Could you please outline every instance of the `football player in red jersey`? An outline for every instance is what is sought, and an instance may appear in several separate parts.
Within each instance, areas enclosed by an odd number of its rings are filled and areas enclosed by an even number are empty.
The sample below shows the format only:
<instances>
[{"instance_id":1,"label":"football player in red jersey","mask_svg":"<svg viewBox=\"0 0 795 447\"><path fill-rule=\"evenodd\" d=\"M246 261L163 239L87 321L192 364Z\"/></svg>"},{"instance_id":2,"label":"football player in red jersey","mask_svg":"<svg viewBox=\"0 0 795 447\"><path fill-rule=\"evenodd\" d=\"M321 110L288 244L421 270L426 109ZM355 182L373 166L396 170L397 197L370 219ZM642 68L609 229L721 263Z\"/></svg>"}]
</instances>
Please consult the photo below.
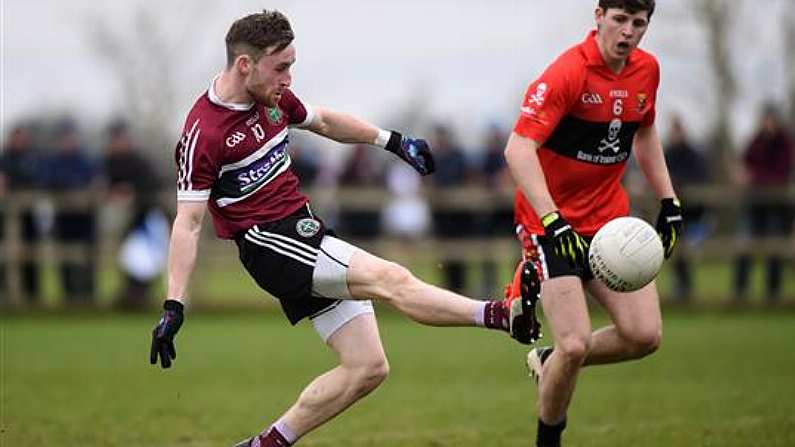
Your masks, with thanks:
<instances>
[{"instance_id":1,"label":"football player in red jersey","mask_svg":"<svg viewBox=\"0 0 795 447\"><path fill-rule=\"evenodd\" d=\"M519 297L522 284L540 294L542 306L554 341L554 347L537 347L528 353L528 366L539 387L537 447L558 447L580 367L587 365L612 363L640 358L654 352L660 344L662 325L657 292L654 283L632 293L616 293L592 277L587 260L589 240L604 223L629 213L629 200L620 182L631 151L661 204L657 225L668 258L682 229L681 209L670 180L654 122L660 71L656 58L637 47L649 25L655 7L654 0L600 0L595 11L596 28L584 41L561 54L528 89L517 121L504 153L518 187L515 210L518 236L523 246L523 260L508 294L509 300ZM613 323L593 332L585 299L586 291L605 308Z\"/></svg>"},{"instance_id":2,"label":"football player in red jersey","mask_svg":"<svg viewBox=\"0 0 795 447\"><path fill-rule=\"evenodd\" d=\"M173 226L169 252L168 293L162 317L153 331L150 361L168 368L175 357L174 337L183 323L188 281L196 261L200 230L206 210L210 210L217 236L236 242L244 267L261 287L277 298L292 325L307 317L323 340L337 355L340 365L313 380L294 403L273 425L238 446L266 447L289 446L372 391L387 377L388 365L369 298L381 300L420 323L438 326L478 326L505 331L524 343L532 341L532 333L517 333L517 327L530 327L532 323L513 324L531 317L521 306L504 301L478 301L423 283L400 265L380 259L334 236L311 210L308 198L298 190L298 180L291 170L288 150L288 128L303 128L336 141L377 145L399 156L424 176L434 171L433 158L426 142L381 129L349 115L308 104L291 90L291 68L296 60L291 24L281 12L266 11L241 18L232 25L226 37L227 65L191 108L175 152L177 168L177 214Z\"/></svg>"}]
</instances>

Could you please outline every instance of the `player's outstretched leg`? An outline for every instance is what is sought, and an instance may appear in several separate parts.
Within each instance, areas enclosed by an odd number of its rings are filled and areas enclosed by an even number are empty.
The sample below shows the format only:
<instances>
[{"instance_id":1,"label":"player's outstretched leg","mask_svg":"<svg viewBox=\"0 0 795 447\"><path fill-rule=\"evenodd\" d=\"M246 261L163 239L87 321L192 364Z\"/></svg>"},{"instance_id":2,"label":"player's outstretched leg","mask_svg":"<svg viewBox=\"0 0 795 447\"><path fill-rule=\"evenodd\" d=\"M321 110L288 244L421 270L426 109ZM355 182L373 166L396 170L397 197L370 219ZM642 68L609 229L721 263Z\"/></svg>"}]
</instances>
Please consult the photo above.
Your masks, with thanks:
<instances>
[{"instance_id":1,"label":"player's outstretched leg","mask_svg":"<svg viewBox=\"0 0 795 447\"><path fill-rule=\"evenodd\" d=\"M534 316L530 309L536 304L529 298L524 306L519 299L515 307L510 300L475 300L426 283L418 279L404 267L396 263L384 260L362 250L357 249L350 259L348 269L348 288L352 297L358 299L365 299L369 298L382 301L392 306L405 315L420 323L435 326L479 326L511 333L511 322ZM538 337L529 332L523 339L523 343L528 343ZM527 322L525 327L529 329L535 326Z\"/></svg>"}]
</instances>

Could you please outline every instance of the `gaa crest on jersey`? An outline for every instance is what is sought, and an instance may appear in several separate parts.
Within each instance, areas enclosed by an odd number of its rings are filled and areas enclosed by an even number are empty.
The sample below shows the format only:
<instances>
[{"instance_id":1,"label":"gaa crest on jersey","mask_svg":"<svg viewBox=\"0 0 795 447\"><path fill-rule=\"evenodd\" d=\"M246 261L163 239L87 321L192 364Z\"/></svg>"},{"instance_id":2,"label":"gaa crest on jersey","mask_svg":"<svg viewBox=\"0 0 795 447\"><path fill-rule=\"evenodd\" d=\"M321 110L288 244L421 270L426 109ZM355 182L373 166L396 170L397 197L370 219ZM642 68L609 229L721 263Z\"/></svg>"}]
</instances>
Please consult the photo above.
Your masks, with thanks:
<instances>
[{"instance_id":1,"label":"gaa crest on jersey","mask_svg":"<svg viewBox=\"0 0 795 447\"><path fill-rule=\"evenodd\" d=\"M299 235L303 237L308 238L315 236L319 231L321 227L320 222L315 219L311 218L304 218L299 220L296 224L296 231Z\"/></svg>"},{"instance_id":2,"label":"gaa crest on jersey","mask_svg":"<svg viewBox=\"0 0 795 447\"><path fill-rule=\"evenodd\" d=\"M267 118L270 123L274 125L277 125L281 123L283 118L283 114L279 106L267 109Z\"/></svg>"}]
</instances>

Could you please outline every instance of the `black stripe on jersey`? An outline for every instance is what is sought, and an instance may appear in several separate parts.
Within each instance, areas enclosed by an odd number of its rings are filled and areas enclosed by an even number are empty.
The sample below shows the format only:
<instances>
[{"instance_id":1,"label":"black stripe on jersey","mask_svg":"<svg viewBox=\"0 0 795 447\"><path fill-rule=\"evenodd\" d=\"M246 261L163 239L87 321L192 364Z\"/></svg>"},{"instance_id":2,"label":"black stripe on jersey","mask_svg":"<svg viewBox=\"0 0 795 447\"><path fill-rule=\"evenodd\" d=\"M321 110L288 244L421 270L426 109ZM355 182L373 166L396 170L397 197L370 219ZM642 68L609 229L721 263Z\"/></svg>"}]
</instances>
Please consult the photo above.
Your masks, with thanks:
<instances>
[{"instance_id":1,"label":"black stripe on jersey","mask_svg":"<svg viewBox=\"0 0 795 447\"><path fill-rule=\"evenodd\" d=\"M634 136L639 127L639 122L623 122L617 119L610 122L596 122L588 121L568 115L562 119L546 142L544 146L563 156L587 163L602 165L608 165L622 163L628 159Z\"/></svg>"}]
</instances>

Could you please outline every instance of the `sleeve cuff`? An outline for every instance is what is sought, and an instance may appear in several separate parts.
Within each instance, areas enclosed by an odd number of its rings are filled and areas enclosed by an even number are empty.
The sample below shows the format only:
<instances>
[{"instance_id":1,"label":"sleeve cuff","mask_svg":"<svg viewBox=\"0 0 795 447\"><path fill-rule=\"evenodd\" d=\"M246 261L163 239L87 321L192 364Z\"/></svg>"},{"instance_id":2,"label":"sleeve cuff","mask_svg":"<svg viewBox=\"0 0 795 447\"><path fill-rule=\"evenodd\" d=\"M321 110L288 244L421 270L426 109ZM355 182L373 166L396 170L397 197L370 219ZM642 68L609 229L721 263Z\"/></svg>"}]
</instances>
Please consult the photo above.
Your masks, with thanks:
<instances>
[{"instance_id":1,"label":"sleeve cuff","mask_svg":"<svg viewBox=\"0 0 795 447\"><path fill-rule=\"evenodd\" d=\"M310 126L315 117L315 112L312 106L308 104L302 102L303 107L306 111L306 116L304 121L300 123L294 124L293 127L302 128L306 128Z\"/></svg>"},{"instance_id":2,"label":"sleeve cuff","mask_svg":"<svg viewBox=\"0 0 795 447\"><path fill-rule=\"evenodd\" d=\"M206 190L183 190L177 191L177 201L205 201L209 200L210 194L210 189Z\"/></svg>"}]
</instances>

